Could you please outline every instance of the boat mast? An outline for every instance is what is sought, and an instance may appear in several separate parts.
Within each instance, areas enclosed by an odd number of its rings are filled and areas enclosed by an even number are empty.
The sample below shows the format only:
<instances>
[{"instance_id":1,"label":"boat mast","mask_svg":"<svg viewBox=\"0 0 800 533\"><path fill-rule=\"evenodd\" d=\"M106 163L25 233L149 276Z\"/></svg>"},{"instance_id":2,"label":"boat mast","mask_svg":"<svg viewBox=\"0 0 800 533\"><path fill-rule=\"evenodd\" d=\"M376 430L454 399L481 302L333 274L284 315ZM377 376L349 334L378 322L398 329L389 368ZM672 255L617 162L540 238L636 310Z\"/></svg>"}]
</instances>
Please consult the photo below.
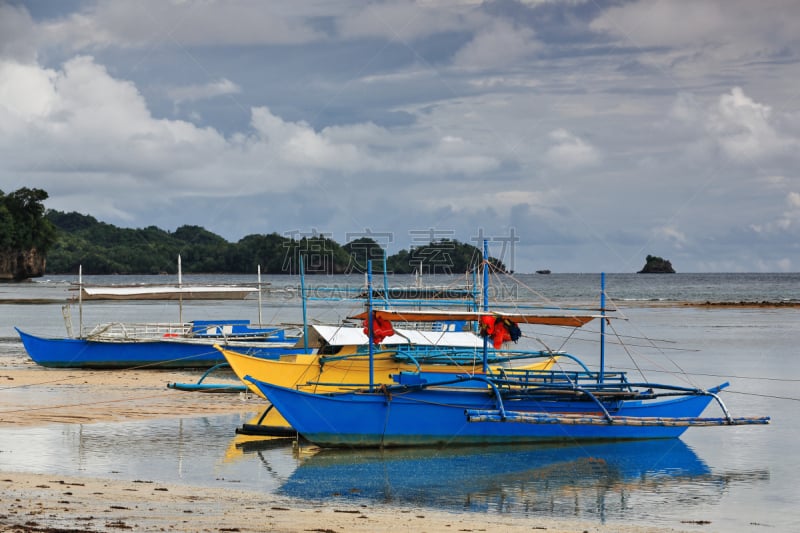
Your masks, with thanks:
<instances>
[{"instance_id":1,"label":"boat mast","mask_svg":"<svg viewBox=\"0 0 800 533\"><path fill-rule=\"evenodd\" d=\"M472 270L471 289L471 294L472 300L469 306L469 310L478 312L479 308L478 289L478 285L477 276L478 272L477 268Z\"/></svg>"},{"instance_id":2,"label":"boat mast","mask_svg":"<svg viewBox=\"0 0 800 533\"><path fill-rule=\"evenodd\" d=\"M389 293L387 273L387 265L386 250L383 250L383 274L384 296L385 305L384 303L384 309L390 309L389 300Z\"/></svg>"},{"instance_id":3,"label":"boat mast","mask_svg":"<svg viewBox=\"0 0 800 533\"><path fill-rule=\"evenodd\" d=\"M601 283L600 306L601 319L600 328L600 368L598 378L598 380L601 384L604 380L605 340L605 273L601 271Z\"/></svg>"},{"instance_id":4,"label":"boat mast","mask_svg":"<svg viewBox=\"0 0 800 533\"><path fill-rule=\"evenodd\" d=\"M483 245L483 311L488 313L488 283L489 279L488 262L488 241L484 238ZM483 371L485 375L488 371L488 336L483 336Z\"/></svg>"},{"instance_id":5,"label":"boat mast","mask_svg":"<svg viewBox=\"0 0 800 533\"><path fill-rule=\"evenodd\" d=\"M372 259L367 259L367 281L368 303L368 335L369 357L369 391L373 391L374 381L374 355L373 342L374 334L373 311L372 272Z\"/></svg>"},{"instance_id":6,"label":"boat mast","mask_svg":"<svg viewBox=\"0 0 800 533\"><path fill-rule=\"evenodd\" d=\"M182 312L182 305L183 301L182 294L182 274L181 257L179 253L178 258L178 279L179 301L179 323L183 325Z\"/></svg>"},{"instance_id":7,"label":"boat mast","mask_svg":"<svg viewBox=\"0 0 800 533\"><path fill-rule=\"evenodd\" d=\"M258 304L258 318L259 328L263 324L262 319L262 287L261 272L261 268L260 263L257 267Z\"/></svg>"},{"instance_id":8,"label":"boat mast","mask_svg":"<svg viewBox=\"0 0 800 533\"><path fill-rule=\"evenodd\" d=\"M304 353L308 353L308 334L307 307L305 285L304 270L303 255L300 253L299 258L300 281L301 287L301 294L303 326L303 341Z\"/></svg>"},{"instance_id":9,"label":"boat mast","mask_svg":"<svg viewBox=\"0 0 800 533\"><path fill-rule=\"evenodd\" d=\"M79 295L79 333L78 338L83 338L83 325L82 327L83 320L82 297L83 288L82 275L82 265L79 265L78 283Z\"/></svg>"}]
</instances>

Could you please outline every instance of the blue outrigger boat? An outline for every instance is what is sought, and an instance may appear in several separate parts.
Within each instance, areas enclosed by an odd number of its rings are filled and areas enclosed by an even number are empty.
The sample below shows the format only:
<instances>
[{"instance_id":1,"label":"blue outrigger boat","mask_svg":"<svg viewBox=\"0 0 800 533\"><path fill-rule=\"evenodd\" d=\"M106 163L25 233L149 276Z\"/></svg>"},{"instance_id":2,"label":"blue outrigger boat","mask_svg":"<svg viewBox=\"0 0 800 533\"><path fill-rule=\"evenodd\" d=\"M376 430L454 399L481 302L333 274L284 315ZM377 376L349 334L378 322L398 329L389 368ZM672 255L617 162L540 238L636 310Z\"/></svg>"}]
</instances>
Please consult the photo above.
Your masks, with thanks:
<instances>
[{"instance_id":1,"label":"blue outrigger boat","mask_svg":"<svg viewBox=\"0 0 800 533\"><path fill-rule=\"evenodd\" d=\"M303 336L297 327L291 332L283 327L261 324L261 271L258 267L258 284L254 287L184 285L182 281L181 257L178 256L178 281L176 285L163 285L155 284L131 286L90 287L83 284L82 267L79 267L77 289L80 321L77 336L73 337L71 320L67 321L68 337L44 337L35 335L15 327L28 354L35 363L45 367L68 368L114 369L139 367L164 369L189 368L215 368L228 363L214 346L223 345L232 350L260 357L275 358L296 350L298 340ZM177 299L179 303L179 322L145 322L141 323L109 322L96 325L84 331L82 305L84 294L93 299ZM240 319L195 320L187 322L183 320L183 299L204 298L226 299L230 291L238 291L242 294L256 291L258 295L258 325L251 324L249 320Z\"/></svg>"},{"instance_id":2,"label":"blue outrigger boat","mask_svg":"<svg viewBox=\"0 0 800 533\"><path fill-rule=\"evenodd\" d=\"M460 375L448 380L428 381L424 375L405 373L395 376L395 384L376 387L371 383L364 390L313 394L279 386L248 376L244 378L257 386L294 429L304 438L320 447L372 447L427 446L623 440L678 438L689 427L769 423L769 417L732 418L718 394L728 383L707 390L646 382L631 382L624 372L611 373L604 371L605 286L602 276L601 305L601 354L599 371L592 371L582 363L579 371L551 370L545 371L507 370L491 373L485 365L482 375ZM504 317L488 311L488 251L484 242L484 308L481 316ZM713 400L723 412L720 417L701 417L702 413ZM389 311L374 311L370 302L370 328L375 316Z\"/></svg>"},{"instance_id":3,"label":"blue outrigger boat","mask_svg":"<svg viewBox=\"0 0 800 533\"><path fill-rule=\"evenodd\" d=\"M37 336L15 328L33 362L45 367L106 369L139 367L154 368L207 368L226 363L225 358L214 346L223 345L228 349L260 357L277 358L284 354L296 351L299 335L289 334L283 329L276 327L252 327L248 320L200 320L186 323L148 323L144 324L114 323L100 325L83 338L62 337L54 338Z\"/></svg>"}]
</instances>

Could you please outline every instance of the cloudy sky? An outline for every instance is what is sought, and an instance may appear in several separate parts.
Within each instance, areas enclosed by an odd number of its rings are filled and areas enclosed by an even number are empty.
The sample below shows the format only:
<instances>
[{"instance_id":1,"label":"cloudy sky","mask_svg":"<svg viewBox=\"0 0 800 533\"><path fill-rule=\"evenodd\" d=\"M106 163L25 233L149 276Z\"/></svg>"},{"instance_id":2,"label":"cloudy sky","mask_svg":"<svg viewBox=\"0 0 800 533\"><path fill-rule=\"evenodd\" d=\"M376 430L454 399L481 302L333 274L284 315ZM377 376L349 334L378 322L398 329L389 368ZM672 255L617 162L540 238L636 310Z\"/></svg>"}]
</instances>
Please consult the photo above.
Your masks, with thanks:
<instances>
[{"instance_id":1,"label":"cloudy sky","mask_svg":"<svg viewBox=\"0 0 800 533\"><path fill-rule=\"evenodd\" d=\"M560 272L631 272L640 269L647 253L669 258L679 272L799 271L800 259L800 5L794 0L634 0L409 1L103 0L0 0L0 188L5 194L24 186L47 190L46 208L83 213L122 227L156 226L171 232L185 224L199 225L234 242L249 234L326 235L341 243L370 235L392 252L444 238L476 243L487 237L492 252L520 273L545 268Z\"/></svg>"}]
</instances>

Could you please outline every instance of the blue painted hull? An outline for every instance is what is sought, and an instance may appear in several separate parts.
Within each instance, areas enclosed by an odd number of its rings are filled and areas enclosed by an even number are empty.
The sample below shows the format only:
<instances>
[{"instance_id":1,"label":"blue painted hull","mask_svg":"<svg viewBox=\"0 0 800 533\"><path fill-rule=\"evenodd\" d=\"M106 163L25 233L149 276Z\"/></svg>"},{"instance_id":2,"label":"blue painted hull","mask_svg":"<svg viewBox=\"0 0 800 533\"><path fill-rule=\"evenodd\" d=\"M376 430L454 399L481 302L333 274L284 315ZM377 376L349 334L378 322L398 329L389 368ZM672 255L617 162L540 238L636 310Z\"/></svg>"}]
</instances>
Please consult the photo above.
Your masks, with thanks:
<instances>
[{"instance_id":1,"label":"blue painted hull","mask_svg":"<svg viewBox=\"0 0 800 533\"><path fill-rule=\"evenodd\" d=\"M159 368L208 368L226 361L223 355L214 346L220 339L195 340L190 342L185 342L178 339L126 342L92 341L83 339L61 338L43 338L26 333L16 328L26 350L33 361L41 366L60 368L88 368L105 369L138 367ZM287 343L263 341L264 346L237 347L230 345L225 346L233 350L239 350L255 356L276 359L284 354L298 351Z\"/></svg>"},{"instance_id":2,"label":"blue painted hull","mask_svg":"<svg viewBox=\"0 0 800 533\"><path fill-rule=\"evenodd\" d=\"M430 388L389 394L377 393L362 393L310 394L251 379L296 431L318 446L336 447L442 446L446 445L625 440L677 438L686 430L685 426L646 426L611 424L589 425L556 423L488 422L469 422L465 414L466 409L496 409L495 399L485 390ZM613 417L698 417L713 399L709 396L687 396L667 400L633 401L619 401L603 405ZM596 415L599 409L593 402L567 400L547 401L531 399L505 401L506 412Z\"/></svg>"}]
</instances>

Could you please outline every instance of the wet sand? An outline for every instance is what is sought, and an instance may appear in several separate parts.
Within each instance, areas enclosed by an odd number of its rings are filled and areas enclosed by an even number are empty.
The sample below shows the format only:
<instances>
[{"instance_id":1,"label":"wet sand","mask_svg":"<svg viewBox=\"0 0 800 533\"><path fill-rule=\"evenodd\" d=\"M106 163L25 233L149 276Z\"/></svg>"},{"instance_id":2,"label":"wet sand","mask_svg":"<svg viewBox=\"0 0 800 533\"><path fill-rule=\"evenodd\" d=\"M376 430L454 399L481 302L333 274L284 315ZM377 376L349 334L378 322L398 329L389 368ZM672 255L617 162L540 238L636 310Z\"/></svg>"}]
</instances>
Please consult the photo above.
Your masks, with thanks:
<instances>
[{"instance_id":1,"label":"wet sand","mask_svg":"<svg viewBox=\"0 0 800 533\"><path fill-rule=\"evenodd\" d=\"M37 532L107 531L242 532L258 531L287 532L325 532L329 533L413 531L418 532L478 532L489 531L518 532L545 531L550 533L567 532L628 532L657 533L676 530L618 525L600 526L584 522L533 518L521 518L482 514L460 514L422 509L400 509L382 505L314 504L251 492L170 485L143 480L128 482L46 475L19 474L3 472L0 476L3 510L0 516L0 531Z\"/></svg>"},{"instance_id":2,"label":"wet sand","mask_svg":"<svg viewBox=\"0 0 800 533\"><path fill-rule=\"evenodd\" d=\"M0 531L29 532L126 531L223 532L273 531L278 532L385 532L403 530L423 532L503 531L592 532L634 532L657 533L676 529L541 518L525 518L479 513L455 513L421 508L411 509L378 504L371 505L343 503L320 504L256 492L167 484L145 480L126 481L2 471L0 475ZM202 373L187 371L127 370L105 371L42 368L20 356L4 358L0 371L0 429L20 425L38 425L54 423L86 423L247 413L260 410L264 405L260 400L243 398L238 394L219 394L179 391L166 388L169 382L194 383ZM230 384L237 384L231 374Z\"/></svg>"}]
</instances>

